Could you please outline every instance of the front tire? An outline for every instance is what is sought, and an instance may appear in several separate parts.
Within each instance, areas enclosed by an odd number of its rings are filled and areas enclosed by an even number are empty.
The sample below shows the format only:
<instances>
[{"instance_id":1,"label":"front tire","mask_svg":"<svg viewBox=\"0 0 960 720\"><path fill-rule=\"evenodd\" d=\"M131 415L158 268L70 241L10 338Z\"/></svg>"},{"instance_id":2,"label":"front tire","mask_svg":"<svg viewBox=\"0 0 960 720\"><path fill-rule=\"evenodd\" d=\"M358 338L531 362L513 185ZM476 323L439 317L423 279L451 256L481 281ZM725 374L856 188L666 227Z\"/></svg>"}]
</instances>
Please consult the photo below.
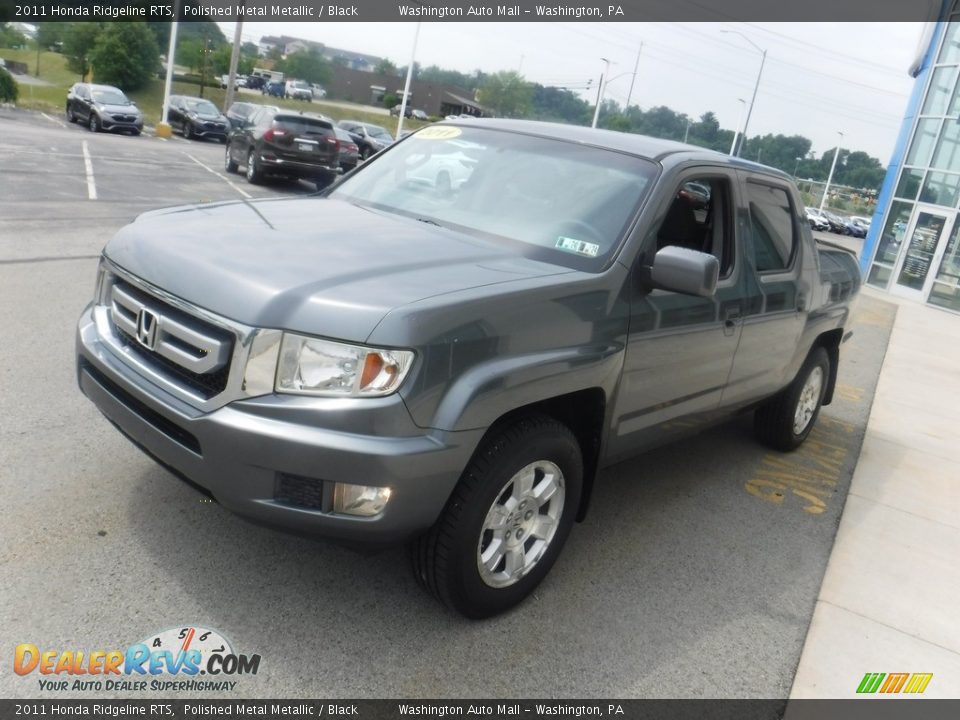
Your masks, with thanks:
<instances>
[{"instance_id":1,"label":"front tire","mask_svg":"<svg viewBox=\"0 0 960 720\"><path fill-rule=\"evenodd\" d=\"M95 133L100 132L101 128L101 124L99 118L95 113L91 112L89 117L88 126L90 131Z\"/></svg>"},{"instance_id":2,"label":"front tire","mask_svg":"<svg viewBox=\"0 0 960 720\"><path fill-rule=\"evenodd\" d=\"M762 443L781 451L791 451L799 447L810 433L817 419L830 377L830 359L824 347L817 347L812 350L792 383L783 391L769 400L755 411L754 422L755 434Z\"/></svg>"},{"instance_id":3,"label":"front tire","mask_svg":"<svg viewBox=\"0 0 960 720\"><path fill-rule=\"evenodd\" d=\"M414 573L421 585L448 607L470 618L487 618L516 606L538 586L555 562L572 528L581 495L583 464L580 445L568 428L550 417L536 415L522 418L486 438L462 475L441 517L429 532L414 542L411 552Z\"/></svg>"},{"instance_id":4,"label":"front tire","mask_svg":"<svg viewBox=\"0 0 960 720\"><path fill-rule=\"evenodd\" d=\"M184 139L189 140L193 139L193 132L191 124L189 122L185 122L183 126L183 135Z\"/></svg>"},{"instance_id":5,"label":"front tire","mask_svg":"<svg viewBox=\"0 0 960 720\"><path fill-rule=\"evenodd\" d=\"M68 105L66 108L66 117L69 123L77 123L77 118L72 107Z\"/></svg>"}]
</instances>

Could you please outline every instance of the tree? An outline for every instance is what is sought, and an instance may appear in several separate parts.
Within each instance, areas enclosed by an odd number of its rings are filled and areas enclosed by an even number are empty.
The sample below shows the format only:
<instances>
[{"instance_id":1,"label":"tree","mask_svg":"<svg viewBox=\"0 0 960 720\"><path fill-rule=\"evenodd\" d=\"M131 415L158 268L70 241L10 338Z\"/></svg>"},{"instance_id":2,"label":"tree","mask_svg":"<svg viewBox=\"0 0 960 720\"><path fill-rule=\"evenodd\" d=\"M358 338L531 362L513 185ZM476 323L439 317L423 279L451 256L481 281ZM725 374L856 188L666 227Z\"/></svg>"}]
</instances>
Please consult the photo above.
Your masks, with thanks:
<instances>
[{"instance_id":1,"label":"tree","mask_svg":"<svg viewBox=\"0 0 960 720\"><path fill-rule=\"evenodd\" d=\"M524 117L531 111L534 88L532 84L527 82L515 71L502 71L487 77L484 83L478 92L477 98L480 103L492 109L499 115L509 117Z\"/></svg>"},{"instance_id":2,"label":"tree","mask_svg":"<svg viewBox=\"0 0 960 720\"><path fill-rule=\"evenodd\" d=\"M221 46L212 53L212 64L214 75L224 75L229 73L232 50L232 44L226 44ZM237 73L240 75L248 75L252 72L254 65L254 59L248 56L241 54L238 59Z\"/></svg>"},{"instance_id":3,"label":"tree","mask_svg":"<svg viewBox=\"0 0 960 720\"><path fill-rule=\"evenodd\" d=\"M315 49L297 51L283 59L277 68L290 77L322 85L329 83L333 75L330 63Z\"/></svg>"},{"instance_id":4,"label":"tree","mask_svg":"<svg viewBox=\"0 0 960 720\"><path fill-rule=\"evenodd\" d=\"M43 50L59 52L62 48L66 26L66 23L48 22L37 23L36 41L39 47Z\"/></svg>"},{"instance_id":5,"label":"tree","mask_svg":"<svg viewBox=\"0 0 960 720\"><path fill-rule=\"evenodd\" d=\"M18 95L18 85L9 72L4 68L0 67L0 102L16 102Z\"/></svg>"},{"instance_id":6,"label":"tree","mask_svg":"<svg viewBox=\"0 0 960 720\"><path fill-rule=\"evenodd\" d=\"M375 72L383 74L396 75L398 69L396 65L388 59L383 59L376 65Z\"/></svg>"},{"instance_id":7,"label":"tree","mask_svg":"<svg viewBox=\"0 0 960 720\"><path fill-rule=\"evenodd\" d=\"M98 81L115 86L127 91L139 89L153 76L159 66L159 52L153 35L143 22L110 23L100 36L91 54L90 59Z\"/></svg>"},{"instance_id":8,"label":"tree","mask_svg":"<svg viewBox=\"0 0 960 720\"><path fill-rule=\"evenodd\" d=\"M182 41L178 41L175 59L176 63L187 67L195 72L199 72L202 67L205 55L205 49L203 41L195 38Z\"/></svg>"},{"instance_id":9,"label":"tree","mask_svg":"<svg viewBox=\"0 0 960 720\"><path fill-rule=\"evenodd\" d=\"M67 57L69 69L79 74L83 81L91 70L91 54L103 29L102 23L77 23L68 23L63 31L63 54Z\"/></svg>"},{"instance_id":10,"label":"tree","mask_svg":"<svg viewBox=\"0 0 960 720\"><path fill-rule=\"evenodd\" d=\"M0 47L15 48L26 45L26 37L8 23L0 23Z\"/></svg>"}]
</instances>

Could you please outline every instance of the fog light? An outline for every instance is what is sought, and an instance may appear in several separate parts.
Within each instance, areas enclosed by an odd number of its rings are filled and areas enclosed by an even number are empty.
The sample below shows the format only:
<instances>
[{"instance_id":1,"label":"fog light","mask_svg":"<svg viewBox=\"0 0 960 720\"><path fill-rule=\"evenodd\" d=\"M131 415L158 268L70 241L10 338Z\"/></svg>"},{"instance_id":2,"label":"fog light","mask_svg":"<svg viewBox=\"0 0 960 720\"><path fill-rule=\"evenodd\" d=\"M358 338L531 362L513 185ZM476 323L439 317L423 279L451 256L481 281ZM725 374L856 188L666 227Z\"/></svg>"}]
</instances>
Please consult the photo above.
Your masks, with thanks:
<instances>
[{"instance_id":1,"label":"fog light","mask_svg":"<svg viewBox=\"0 0 960 720\"><path fill-rule=\"evenodd\" d=\"M367 486L353 484L335 483L333 512L367 517L377 515L383 510L391 495L390 487Z\"/></svg>"}]
</instances>

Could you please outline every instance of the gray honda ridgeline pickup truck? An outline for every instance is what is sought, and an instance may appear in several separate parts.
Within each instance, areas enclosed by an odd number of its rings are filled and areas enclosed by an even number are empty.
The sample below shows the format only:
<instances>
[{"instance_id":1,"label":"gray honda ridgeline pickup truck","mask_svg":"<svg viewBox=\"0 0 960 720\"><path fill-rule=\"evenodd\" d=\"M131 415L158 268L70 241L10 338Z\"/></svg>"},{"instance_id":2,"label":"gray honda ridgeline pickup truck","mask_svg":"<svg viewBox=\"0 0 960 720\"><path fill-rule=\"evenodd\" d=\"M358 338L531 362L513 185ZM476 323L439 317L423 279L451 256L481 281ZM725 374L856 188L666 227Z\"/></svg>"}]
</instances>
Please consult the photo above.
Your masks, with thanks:
<instances>
[{"instance_id":1,"label":"gray honda ridgeline pickup truck","mask_svg":"<svg viewBox=\"0 0 960 720\"><path fill-rule=\"evenodd\" d=\"M410 543L414 573L424 587L447 605L470 617L487 617L514 606L533 590L554 564L575 521L584 518L599 469L736 411L753 410L759 440L784 452L800 446L834 391L841 344L850 336L851 304L861 285L856 259L842 248L814 244L795 185L780 171L682 144L609 131L521 121L471 120L431 125L379 154L317 197L225 202L147 212L119 232L104 248L93 300L78 320L77 367L79 386L113 424L150 455L242 516L286 530L368 545Z\"/></svg>"}]
</instances>

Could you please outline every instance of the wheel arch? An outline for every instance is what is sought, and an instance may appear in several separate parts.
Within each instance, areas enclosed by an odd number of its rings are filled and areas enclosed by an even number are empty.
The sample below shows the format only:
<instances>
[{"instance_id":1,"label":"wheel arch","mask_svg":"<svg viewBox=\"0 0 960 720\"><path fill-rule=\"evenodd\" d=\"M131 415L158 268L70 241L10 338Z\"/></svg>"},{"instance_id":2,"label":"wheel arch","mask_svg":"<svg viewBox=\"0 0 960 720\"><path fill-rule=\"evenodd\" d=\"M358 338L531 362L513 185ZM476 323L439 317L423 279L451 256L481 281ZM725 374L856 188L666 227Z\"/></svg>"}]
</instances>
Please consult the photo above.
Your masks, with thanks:
<instances>
[{"instance_id":1,"label":"wheel arch","mask_svg":"<svg viewBox=\"0 0 960 720\"><path fill-rule=\"evenodd\" d=\"M843 328L838 328L823 333L817 337L812 346L810 352L819 346L826 350L830 363L829 373L827 386L822 403L824 405L829 405L832 401L836 384L839 362L839 348L843 338L844 332Z\"/></svg>"},{"instance_id":2,"label":"wheel arch","mask_svg":"<svg viewBox=\"0 0 960 720\"><path fill-rule=\"evenodd\" d=\"M603 439L603 433L607 402L606 394L601 387L592 387L538 401L512 409L497 418L484 434L477 448L482 446L485 440L522 417L530 415L544 415L552 418L569 428L576 438L580 447L583 460L583 473L582 490L576 520L580 523L585 517L588 509L599 464Z\"/></svg>"}]
</instances>

